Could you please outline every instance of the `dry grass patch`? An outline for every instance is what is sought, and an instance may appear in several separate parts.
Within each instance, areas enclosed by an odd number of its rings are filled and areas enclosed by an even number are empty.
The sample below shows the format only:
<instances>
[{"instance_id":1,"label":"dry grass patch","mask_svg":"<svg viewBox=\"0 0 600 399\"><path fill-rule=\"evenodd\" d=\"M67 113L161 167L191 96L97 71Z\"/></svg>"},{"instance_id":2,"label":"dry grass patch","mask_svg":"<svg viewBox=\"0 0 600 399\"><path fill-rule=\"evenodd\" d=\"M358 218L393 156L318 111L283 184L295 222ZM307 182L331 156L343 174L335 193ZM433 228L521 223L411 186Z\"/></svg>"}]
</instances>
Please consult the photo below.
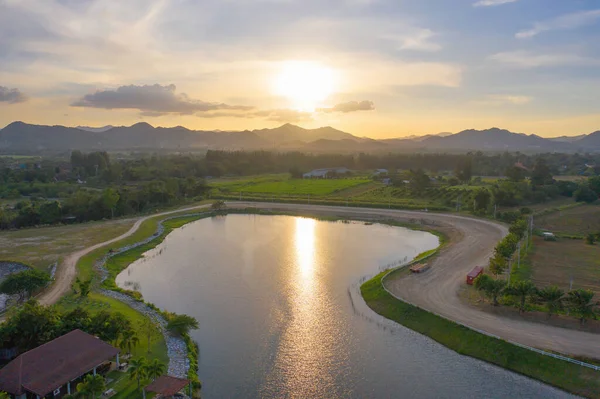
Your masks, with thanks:
<instances>
[{"instance_id":1,"label":"dry grass patch","mask_svg":"<svg viewBox=\"0 0 600 399\"><path fill-rule=\"evenodd\" d=\"M94 222L53 227L31 228L4 232L0 233L0 260L18 261L40 269L44 269L56 262L62 257L76 251L121 235L130 229L134 223L133 219Z\"/></svg>"},{"instance_id":2,"label":"dry grass patch","mask_svg":"<svg viewBox=\"0 0 600 399\"><path fill-rule=\"evenodd\" d=\"M590 233L596 233L600 232L600 205L583 205L576 207L570 208L538 217L535 221L536 227L555 232L572 235L584 236Z\"/></svg>"}]
</instances>

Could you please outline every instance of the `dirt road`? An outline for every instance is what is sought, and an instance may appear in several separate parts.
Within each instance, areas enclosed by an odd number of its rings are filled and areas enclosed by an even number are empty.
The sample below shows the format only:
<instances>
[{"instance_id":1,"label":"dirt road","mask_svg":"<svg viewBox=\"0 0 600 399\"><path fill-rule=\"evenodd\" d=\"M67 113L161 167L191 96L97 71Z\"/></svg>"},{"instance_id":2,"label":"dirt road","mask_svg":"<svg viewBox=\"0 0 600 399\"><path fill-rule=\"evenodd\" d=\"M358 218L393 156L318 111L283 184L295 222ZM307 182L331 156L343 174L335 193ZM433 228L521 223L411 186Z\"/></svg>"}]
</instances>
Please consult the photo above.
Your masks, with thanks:
<instances>
[{"instance_id":1,"label":"dirt road","mask_svg":"<svg viewBox=\"0 0 600 399\"><path fill-rule=\"evenodd\" d=\"M174 213L196 210L209 207L211 205L203 205L192 207L150 215L138 219L129 231L119 236L107 241L89 247L71 254L64 258L58 265L54 282L50 288L37 297L38 301L42 304L47 305L54 304L71 289L71 285L75 278L77 273L77 263L82 257L99 248L121 240L130 236L137 231L141 224L148 219L153 217L173 214Z\"/></svg>"},{"instance_id":2,"label":"dirt road","mask_svg":"<svg viewBox=\"0 0 600 399\"><path fill-rule=\"evenodd\" d=\"M474 266L486 264L496 244L508 231L504 226L488 221L447 214L379 209L338 207L334 206L234 202L228 203L228 207L243 207L250 206L266 209L294 211L303 211L348 217L362 217L387 219L391 218L406 221L423 221L428 224L440 226L452 231L453 240L432 262L432 268L423 274L389 278L386 282L386 287L397 297L453 320L497 336L526 345L568 354L600 359L599 337L593 334L534 323L523 320L507 318L484 312L469 306L460 300L457 293L467 274ZM151 217L204 208L210 205L203 205L140 218L128 232L107 242L101 243L69 255L59 266L55 282L50 289L38 298L42 304L53 304L69 290L76 273L76 264L81 257L96 249L127 237L134 233L144 221Z\"/></svg>"}]
</instances>

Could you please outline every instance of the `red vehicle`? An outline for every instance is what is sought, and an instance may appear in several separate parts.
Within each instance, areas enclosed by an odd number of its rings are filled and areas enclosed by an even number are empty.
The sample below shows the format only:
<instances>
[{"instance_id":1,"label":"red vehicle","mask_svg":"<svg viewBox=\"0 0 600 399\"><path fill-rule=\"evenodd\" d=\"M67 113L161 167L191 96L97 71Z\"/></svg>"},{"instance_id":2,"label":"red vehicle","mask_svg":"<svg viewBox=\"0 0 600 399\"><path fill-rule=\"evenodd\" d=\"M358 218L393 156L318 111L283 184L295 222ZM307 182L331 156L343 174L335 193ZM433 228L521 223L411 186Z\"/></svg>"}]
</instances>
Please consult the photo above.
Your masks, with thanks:
<instances>
[{"instance_id":1,"label":"red vehicle","mask_svg":"<svg viewBox=\"0 0 600 399\"><path fill-rule=\"evenodd\" d=\"M473 270L468 273L467 276L466 283L469 285L473 285L473 283L475 279L476 278L483 273L484 268L480 266L476 266Z\"/></svg>"}]
</instances>

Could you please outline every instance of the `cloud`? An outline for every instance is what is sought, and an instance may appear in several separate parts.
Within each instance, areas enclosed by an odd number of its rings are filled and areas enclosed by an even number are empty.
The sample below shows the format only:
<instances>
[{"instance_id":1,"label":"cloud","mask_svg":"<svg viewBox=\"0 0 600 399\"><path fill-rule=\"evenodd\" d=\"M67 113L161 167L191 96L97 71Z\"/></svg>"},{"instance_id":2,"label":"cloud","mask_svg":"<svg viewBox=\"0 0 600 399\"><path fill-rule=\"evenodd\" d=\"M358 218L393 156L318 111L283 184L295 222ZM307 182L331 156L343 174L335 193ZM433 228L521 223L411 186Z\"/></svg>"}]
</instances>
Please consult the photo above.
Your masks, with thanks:
<instances>
[{"instance_id":1,"label":"cloud","mask_svg":"<svg viewBox=\"0 0 600 399\"><path fill-rule=\"evenodd\" d=\"M23 94L20 90L16 88L10 89L8 87L0 86L0 102L6 102L10 104L14 104L26 101L27 100L27 96Z\"/></svg>"},{"instance_id":2,"label":"cloud","mask_svg":"<svg viewBox=\"0 0 600 399\"><path fill-rule=\"evenodd\" d=\"M132 85L119 87L115 90L104 90L89 94L71 104L71 106L107 109L137 109L145 116L159 116L167 114L173 114L188 115L220 110L251 111L253 107L208 102L192 99L184 93L176 94L176 86L172 84L167 86L155 84L140 86Z\"/></svg>"},{"instance_id":3,"label":"cloud","mask_svg":"<svg viewBox=\"0 0 600 399\"><path fill-rule=\"evenodd\" d=\"M488 98L491 103L499 104L503 104L522 105L527 104L533 101L533 98L529 96L517 95L489 95Z\"/></svg>"},{"instance_id":4,"label":"cloud","mask_svg":"<svg viewBox=\"0 0 600 399\"><path fill-rule=\"evenodd\" d=\"M567 30L579 28L591 24L600 18L600 9L592 10L584 11L563 15L553 19L542 22L536 22L531 29L521 31L516 34L515 37L521 39L530 38L547 31L558 30Z\"/></svg>"},{"instance_id":5,"label":"cloud","mask_svg":"<svg viewBox=\"0 0 600 399\"><path fill-rule=\"evenodd\" d=\"M519 0L481 0L474 3L473 6L476 7L496 6L511 3L517 2Z\"/></svg>"},{"instance_id":6,"label":"cloud","mask_svg":"<svg viewBox=\"0 0 600 399\"><path fill-rule=\"evenodd\" d=\"M575 54L559 53L536 53L520 50L518 51L498 53L489 57L491 60L517 68L527 69L541 67L568 66L575 66L600 65L600 60L584 57Z\"/></svg>"},{"instance_id":7,"label":"cloud","mask_svg":"<svg viewBox=\"0 0 600 399\"><path fill-rule=\"evenodd\" d=\"M321 108L316 111L328 113L337 112L346 113L358 111L369 111L375 109L374 102L366 100L358 102L356 101L351 101L343 103L336 104L336 105L330 108Z\"/></svg>"},{"instance_id":8,"label":"cloud","mask_svg":"<svg viewBox=\"0 0 600 399\"><path fill-rule=\"evenodd\" d=\"M274 109L272 110L267 110L250 113L248 117L263 117L270 121L279 122L297 122L312 121L312 114L308 112L299 111L290 109Z\"/></svg>"},{"instance_id":9,"label":"cloud","mask_svg":"<svg viewBox=\"0 0 600 399\"><path fill-rule=\"evenodd\" d=\"M398 50L409 50L431 52L440 51L442 46L429 40L437 35L430 29L418 29L409 33L401 35L383 35L382 38L391 40L399 43Z\"/></svg>"}]
</instances>

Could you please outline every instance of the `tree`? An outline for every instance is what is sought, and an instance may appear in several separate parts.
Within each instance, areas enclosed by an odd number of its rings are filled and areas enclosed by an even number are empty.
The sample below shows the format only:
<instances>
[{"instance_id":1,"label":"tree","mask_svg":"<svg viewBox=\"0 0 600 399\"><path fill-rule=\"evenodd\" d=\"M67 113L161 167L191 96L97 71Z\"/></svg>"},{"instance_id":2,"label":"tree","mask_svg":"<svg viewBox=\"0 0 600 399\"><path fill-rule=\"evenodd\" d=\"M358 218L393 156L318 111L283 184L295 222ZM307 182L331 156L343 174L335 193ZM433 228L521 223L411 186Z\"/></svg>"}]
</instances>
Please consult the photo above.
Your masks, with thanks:
<instances>
[{"instance_id":1,"label":"tree","mask_svg":"<svg viewBox=\"0 0 600 399\"><path fill-rule=\"evenodd\" d=\"M581 185L574 193L574 197L577 202L583 202L590 203L595 202L598 198L598 194L597 194L591 189L586 185Z\"/></svg>"},{"instance_id":2,"label":"tree","mask_svg":"<svg viewBox=\"0 0 600 399\"><path fill-rule=\"evenodd\" d=\"M476 290L477 290L485 296L485 294L487 287L489 283L492 279L489 275L485 274L480 274L474 281L474 286Z\"/></svg>"},{"instance_id":3,"label":"tree","mask_svg":"<svg viewBox=\"0 0 600 399\"><path fill-rule=\"evenodd\" d=\"M489 190L484 188L478 190L474 197L474 208L475 212L485 212L489 206L491 198L491 194Z\"/></svg>"},{"instance_id":4,"label":"tree","mask_svg":"<svg viewBox=\"0 0 600 399\"><path fill-rule=\"evenodd\" d=\"M133 329L129 329L122 332L120 338L119 347L124 350L127 350L127 354L131 354L132 348L139 344L139 339L137 335Z\"/></svg>"},{"instance_id":5,"label":"tree","mask_svg":"<svg viewBox=\"0 0 600 399\"><path fill-rule=\"evenodd\" d=\"M540 300L546 304L548 313L548 318L559 311L563 308L564 291L556 286L549 286L537 291L537 295Z\"/></svg>"},{"instance_id":6,"label":"tree","mask_svg":"<svg viewBox=\"0 0 600 399\"><path fill-rule=\"evenodd\" d=\"M492 299L493 306L499 306L498 298L503 292L506 286L506 282L502 280L496 280L490 279L488 283L485 286L485 291L487 296Z\"/></svg>"},{"instance_id":7,"label":"tree","mask_svg":"<svg viewBox=\"0 0 600 399\"><path fill-rule=\"evenodd\" d=\"M586 243L589 245L593 245L595 244L596 236L594 234L590 233L586 236Z\"/></svg>"},{"instance_id":8,"label":"tree","mask_svg":"<svg viewBox=\"0 0 600 399\"><path fill-rule=\"evenodd\" d=\"M505 174L510 181L515 182L519 182L525 179L525 172L522 168L515 166L510 166L512 167L507 168L505 172Z\"/></svg>"},{"instance_id":9,"label":"tree","mask_svg":"<svg viewBox=\"0 0 600 399\"><path fill-rule=\"evenodd\" d=\"M40 218L40 224L54 224L60 222L62 213L62 209L60 203L57 201L52 201L50 202L46 202L42 204L39 208Z\"/></svg>"},{"instance_id":10,"label":"tree","mask_svg":"<svg viewBox=\"0 0 600 399\"><path fill-rule=\"evenodd\" d=\"M8 393L4 392L0 392L0 399L10 399L10 395Z\"/></svg>"},{"instance_id":11,"label":"tree","mask_svg":"<svg viewBox=\"0 0 600 399\"><path fill-rule=\"evenodd\" d=\"M472 157L467 157L460 160L457 165L455 169L455 175L461 183L465 184L469 183L472 177Z\"/></svg>"},{"instance_id":12,"label":"tree","mask_svg":"<svg viewBox=\"0 0 600 399\"><path fill-rule=\"evenodd\" d=\"M188 333L192 329L198 329L198 323L196 319L190 316L186 315L174 315L168 320L167 329L170 332L177 335L183 335Z\"/></svg>"},{"instance_id":13,"label":"tree","mask_svg":"<svg viewBox=\"0 0 600 399\"><path fill-rule=\"evenodd\" d=\"M528 229L528 225L526 220L522 218L512 223L509 229L509 232L515 235L519 240L523 238L525 233Z\"/></svg>"},{"instance_id":14,"label":"tree","mask_svg":"<svg viewBox=\"0 0 600 399\"><path fill-rule=\"evenodd\" d=\"M510 295L519 298L519 309L521 313L525 312L525 307L527 299L535 295L537 290L534 284L530 281L525 280L521 280L514 283L511 287L506 288L505 292Z\"/></svg>"},{"instance_id":15,"label":"tree","mask_svg":"<svg viewBox=\"0 0 600 399\"><path fill-rule=\"evenodd\" d=\"M146 358L142 357L138 359L134 359L129 362L128 368L129 378L137 380L137 384L138 390L140 387L140 382L142 379L147 377L147 362Z\"/></svg>"},{"instance_id":16,"label":"tree","mask_svg":"<svg viewBox=\"0 0 600 399\"><path fill-rule=\"evenodd\" d=\"M32 269L9 275L0 285L0 292L10 295L19 295L19 300L22 300L28 296L34 291L46 285L50 280L49 274L39 270Z\"/></svg>"},{"instance_id":17,"label":"tree","mask_svg":"<svg viewBox=\"0 0 600 399\"><path fill-rule=\"evenodd\" d=\"M548 167L544 158L538 158L533 168L531 176L531 182L533 186L541 186L547 184L552 184L553 181L552 174L549 167Z\"/></svg>"},{"instance_id":18,"label":"tree","mask_svg":"<svg viewBox=\"0 0 600 399\"><path fill-rule=\"evenodd\" d=\"M211 209L215 211L220 211L226 208L226 204L225 201L221 200L218 200L212 203L214 204L211 205Z\"/></svg>"},{"instance_id":19,"label":"tree","mask_svg":"<svg viewBox=\"0 0 600 399\"><path fill-rule=\"evenodd\" d=\"M89 374L85 376L84 381L78 384L76 388L77 392L84 396L91 397L95 399L97 394L100 395L104 392L106 387L104 378L99 375L95 375Z\"/></svg>"},{"instance_id":20,"label":"tree","mask_svg":"<svg viewBox=\"0 0 600 399\"><path fill-rule=\"evenodd\" d=\"M68 313L64 314L62 318L62 328L63 334L67 333L76 329L79 329L83 331L89 331L89 327L91 322L90 314L85 308L77 307Z\"/></svg>"},{"instance_id":21,"label":"tree","mask_svg":"<svg viewBox=\"0 0 600 399\"><path fill-rule=\"evenodd\" d=\"M589 290L582 289L579 289L568 292L566 300L570 309L579 316L581 325L584 325L586 320L593 317L595 313L594 309L595 303L591 303L594 296L593 291Z\"/></svg>"},{"instance_id":22,"label":"tree","mask_svg":"<svg viewBox=\"0 0 600 399\"><path fill-rule=\"evenodd\" d=\"M489 268L490 271L493 275L497 277L505 271L508 266L507 260L503 257L497 254L492 258L490 259Z\"/></svg>"},{"instance_id":23,"label":"tree","mask_svg":"<svg viewBox=\"0 0 600 399\"><path fill-rule=\"evenodd\" d=\"M28 301L15 313L8 317L6 321L0 325L0 329L2 333L1 342L8 347L13 346L17 346L21 352L27 351L43 344L61 335L60 315L55 308L42 306L36 301L32 299Z\"/></svg>"},{"instance_id":24,"label":"tree","mask_svg":"<svg viewBox=\"0 0 600 399\"><path fill-rule=\"evenodd\" d=\"M146 369L147 377L153 380L161 376L165 373L166 369L166 368L165 364L161 362L157 359L153 359L148 365L147 363Z\"/></svg>"},{"instance_id":25,"label":"tree","mask_svg":"<svg viewBox=\"0 0 600 399\"><path fill-rule=\"evenodd\" d=\"M114 218L114 210L120 198L120 197L119 193L115 190L111 188L108 188L103 191L102 198L102 202L103 206L111 211L111 218Z\"/></svg>"},{"instance_id":26,"label":"tree","mask_svg":"<svg viewBox=\"0 0 600 399\"><path fill-rule=\"evenodd\" d=\"M82 297L87 297L89 294L91 290L91 286L92 280L91 278L87 280L81 280L77 277L75 282L76 284L79 288L79 295Z\"/></svg>"},{"instance_id":27,"label":"tree","mask_svg":"<svg viewBox=\"0 0 600 399\"><path fill-rule=\"evenodd\" d=\"M303 172L296 166L294 166L289 169L289 172L292 178L298 179L303 178Z\"/></svg>"}]
</instances>

